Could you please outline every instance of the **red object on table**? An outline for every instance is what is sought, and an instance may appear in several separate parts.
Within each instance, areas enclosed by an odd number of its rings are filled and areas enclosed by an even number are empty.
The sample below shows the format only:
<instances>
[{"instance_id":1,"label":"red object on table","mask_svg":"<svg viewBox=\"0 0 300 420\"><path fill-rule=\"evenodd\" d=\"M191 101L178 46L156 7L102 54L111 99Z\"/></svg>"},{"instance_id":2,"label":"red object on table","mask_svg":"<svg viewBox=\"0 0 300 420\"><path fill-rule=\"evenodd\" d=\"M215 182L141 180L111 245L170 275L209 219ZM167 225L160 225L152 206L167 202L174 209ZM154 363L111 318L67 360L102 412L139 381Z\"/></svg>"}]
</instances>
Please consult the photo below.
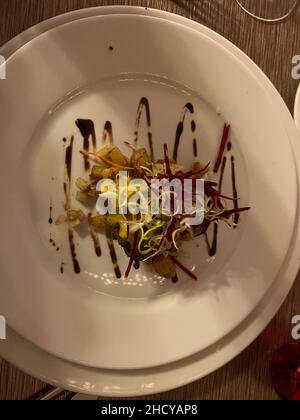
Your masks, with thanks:
<instances>
[{"instance_id":1,"label":"red object on table","mask_svg":"<svg viewBox=\"0 0 300 420\"><path fill-rule=\"evenodd\" d=\"M281 347L275 354L271 362L272 382L275 390L284 400L300 400L300 342L292 342Z\"/></svg>"}]
</instances>

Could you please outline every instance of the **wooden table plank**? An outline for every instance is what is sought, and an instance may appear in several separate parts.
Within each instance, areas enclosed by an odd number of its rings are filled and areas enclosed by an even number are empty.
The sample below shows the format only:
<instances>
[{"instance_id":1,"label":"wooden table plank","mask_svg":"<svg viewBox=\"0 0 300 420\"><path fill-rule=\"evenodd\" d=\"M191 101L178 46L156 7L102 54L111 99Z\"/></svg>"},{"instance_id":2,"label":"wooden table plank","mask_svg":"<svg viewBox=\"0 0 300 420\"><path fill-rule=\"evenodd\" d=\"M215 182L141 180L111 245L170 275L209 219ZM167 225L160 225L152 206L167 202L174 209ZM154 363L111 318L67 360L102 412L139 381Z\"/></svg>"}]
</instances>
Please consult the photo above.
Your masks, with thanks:
<instances>
[{"instance_id":1,"label":"wooden table plank","mask_svg":"<svg viewBox=\"0 0 300 420\"><path fill-rule=\"evenodd\" d=\"M277 24L265 24L252 19L243 12L233 0L125 0L121 1L81 0L0 0L0 45L29 27L43 20L68 11L100 5L135 5L153 7L180 14L204 24L227 38L249 55L262 69L268 76L282 95L292 112L298 82L291 78L292 57L300 53L300 6L288 21ZM228 365L206 378L177 390L149 397L151 399L278 399L270 384L269 363L274 350L283 343L290 340L291 320L295 314L300 314L300 276L298 276L294 287L285 303L266 331L246 350ZM32 378L0 359L0 399L26 399L46 385Z\"/></svg>"}]
</instances>

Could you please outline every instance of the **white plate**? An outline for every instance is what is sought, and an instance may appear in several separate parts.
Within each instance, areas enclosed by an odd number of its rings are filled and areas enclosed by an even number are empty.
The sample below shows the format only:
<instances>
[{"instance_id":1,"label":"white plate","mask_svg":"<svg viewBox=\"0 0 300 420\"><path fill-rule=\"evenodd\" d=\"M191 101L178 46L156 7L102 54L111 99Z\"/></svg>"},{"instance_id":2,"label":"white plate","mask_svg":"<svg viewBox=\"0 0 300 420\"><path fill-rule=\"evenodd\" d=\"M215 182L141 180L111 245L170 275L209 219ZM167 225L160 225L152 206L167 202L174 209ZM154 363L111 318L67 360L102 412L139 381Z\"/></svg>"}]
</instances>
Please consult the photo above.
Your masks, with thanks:
<instances>
[{"instance_id":1,"label":"white plate","mask_svg":"<svg viewBox=\"0 0 300 420\"><path fill-rule=\"evenodd\" d=\"M273 114L269 98L264 88L238 60L216 42L184 26L153 17L116 15L91 17L60 26L36 38L7 60L7 80L1 84L2 124L0 187L7 200L1 211L1 219L12 221L3 225L0 249L2 275L0 304L10 326L38 346L65 359L96 367L113 368L145 368L172 362L206 348L225 336L250 314L272 284L287 254L295 224L297 180L292 151L281 123ZM56 218L63 213L64 153L63 137L74 135L73 179L82 174L81 138L75 129L76 118L94 119L100 149L102 128L107 120L112 121L116 145L122 146L122 139L133 139L135 112L142 97L148 97L152 110L152 128L155 156L162 157L163 138L172 149L177 124L183 107L187 102L193 102L195 109L194 119L199 127L197 134L203 162L213 161L218 151L220 134L224 120L231 122L240 202L242 207L250 203L252 210L242 219L241 228L231 232L224 226L219 239L219 253L212 265L208 265L204 238L200 238L198 247L191 243L185 249L187 256L181 260L200 277L197 285L179 272L180 281L177 286L164 282L152 273L152 268L144 265L126 281L115 279L109 252L105 247L101 260L94 254L91 239L75 232L76 252L82 267L81 275L74 274L67 242L68 234L66 226L54 227L48 225L50 198ZM179 152L180 161L187 166L193 163L191 131L187 123ZM121 272L125 271L128 260L121 249L117 249ZM48 241L50 234L62 251L59 255ZM231 174L228 170L224 190L229 196ZM62 260L66 263L64 277L59 272ZM155 42L157 32L165 43ZM146 136L142 133L140 144L144 145ZM217 107L221 110L222 118L214 111Z\"/></svg>"},{"instance_id":2,"label":"white plate","mask_svg":"<svg viewBox=\"0 0 300 420\"><path fill-rule=\"evenodd\" d=\"M221 342L205 353L209 355L206 359L204 353L195 355L193 360L186 360L179 363L176 367L172 365L168 367L140 373L131 373L130 378L126 373L116 372L107 372L87 369L69 364L48 356L48 361L55 360L54 369L50 375L44 355L33 347L26 344L25 348L30 351L25 354L27 370L36 375L41 376L43 371L50 383L56 379L70 387L74 386L89 392L113 394L119 393L123 395L127 394L150 393L177 386L203 376L227 361L240 351L257 335L270 319L278 308L292 282L298 266L297 256L294 252L287 272L283 268L280 277L280 282L275 282L268 295L256 310L235 333ZM187 20L161 12L151 11L153 15L163 16L167 19L174 19L205 33L223 44L244 62L256 75L259 80L265 85L277 108L276 114L285 119L286 128L293 140L297 139L290 117L281 99L272 86L257 68L238 50L222 38L207 29ZM11 344L16 343L10 341L2 346L2 353L12 361L20 366L20 354L16 351L12 353ZM119 13L120 9L105 8L90 10L90 13ZM36 359L37 363L32 366L32 359L28 353L36 355L40 354L41 358ZM141 375L145 378L154 381L151 385L140 379ZM132 13L142 13L142 9L129 9ZM62 375L57 372L58 365L62 370L62 364L65 368ZM66 381L65 377L67 372L70 379ZM77 15L69 15L70 20ZM123 13L129 10L122 8ZM53 20L49 24L56 24ZM28 32L26 36L31 36Z\"/></svg>"},{"instance_id":3,"label":"white plate","mask_svg":"<svg viewBox=\"0 0 300 420\"><path fill-rule=\"evenodd\" d=\"M296 202L296 179L292 151L286 147L285 133L270 109L270 101L263 88L249 72L223 48L206 37L181 25L154 18L124 15L89 18L63 25L33 40L10 58L7 64L8 79L1 85L3 141L1 145L2 157L8 163L2 165L1 188L8 201L2 212L2 221L11 217L14 223L3 225L1 254L3 271L1 308L10 325L23 336L46 350L64 358L92 366L111 368L141 368L172 362L206 348L235 328L253 309L265 294L279 270L287 252L294 227ZM212 160L217 153L222 123L197 95L197 91L214 108L220 107L225 118L232 123L235 140L235 149L240 150L237 171L240 177L239 190L245 205L250 202L252 207L243 229L223 239L219 257L206 270L198 260L205 259L195 247L189 247L186 262L202 279L197 286L187 279L176 287L160 283L144 266L127 282L114 280L111 261L107 250L100 261L93 255L89 237L81 238L77 253L82 260L83 270L80 276L74 274L68 258L67 233L62 227L50 230L63 253L59 260L49 244L48 203L51 197L57 215L63 212L63 137L74 133L74 122L78 116L95 120L98 136L106 120L112 119L116 139L131 138L133 124L131 118L141 97L148 96L152 105L153 134L156 156L162 148L160 137L171 139L174 135L178 115L187 100L195 104L195 119L202 129L199 134L204 161ZM73 173L80 175L82 164L78 146L76 150ZM181 147L180 154L182 163L191 164L190 150ZM58 275L61 259L66 262L65 277ZM121 270L125 270L127 258L119 251ZM155 44L155 33L160 33L166 44ZM168 52L164 45L177 45L176 54ZM40 93L28 103L28 91ZM182 62L189 62L189 67L176 65L179 56ZM280 171L282 167L288 172L283 180ZM26 67L34 62L35 66L26 74ZM21 111L30 107L30 117ZM193 58L192 53L196 48L200 55ZM168 118L159 118L166 109ZM10 183L4 178L9 169ZM23 302L15 311L15 302ZM202 56L210 57L203 65ZM15 255L22 256L16 265ZM143 33L143 38L137 38L136 33ZM276 148L265 139L272 139ZM47 50L47 60L41 53ZM75 144L81 141L77 134ZM14 125L10 119L14 115Z\"/></svg>"},{"instance_id":4,"label":"white plate","mask_svg":"<svg viewBox=\"0 0 300 420\"><path fill-rule=\"evenodd\" d=\"M296 96L295 100L294 109L294 119L297 127L300 133L300 85L299 85Z\"/></svg>"}]
</instances>

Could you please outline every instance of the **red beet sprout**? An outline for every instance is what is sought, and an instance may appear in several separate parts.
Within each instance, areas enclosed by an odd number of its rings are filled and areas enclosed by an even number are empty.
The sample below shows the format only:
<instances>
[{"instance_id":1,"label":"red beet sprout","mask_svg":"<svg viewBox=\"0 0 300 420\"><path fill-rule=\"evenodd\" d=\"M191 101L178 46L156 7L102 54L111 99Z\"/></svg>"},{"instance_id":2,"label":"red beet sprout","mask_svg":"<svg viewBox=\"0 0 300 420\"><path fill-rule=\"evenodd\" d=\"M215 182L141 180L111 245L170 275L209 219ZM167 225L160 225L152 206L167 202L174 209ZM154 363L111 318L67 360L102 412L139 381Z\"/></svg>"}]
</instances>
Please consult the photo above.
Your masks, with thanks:
<instances>
[{"instance_id":1,"label":"red beet sprout","mask_svg":"<svg viewBox=\"0 0 300 420\"><path fill-rule=\"evenodd\" d=\"M181 263L174 257L171 257L172 261L184 272L192 278L192 279L196 281L198 280L197 276L193 273L186 267Z\"/></svg>"},{"instance_id":2,"label":"red beet sprout","mask_svg":"<svg viewBox=\"0 0 300 420\"><path fill-rule=\"evenodd\" d=\"M130 259L128 266L128 267L125 274L125 278L128 278L133 264L135 259L135 255L138 243L138 241L139 231L137 231L134 236L133 246L132 247Z\"/></svg>"},{"instance_id":3,"label":"red beet sprout","mask_svg":"<svg viewBox=\"0 0 300 420\"><path fill-rule=\"evenodd\" d=\"M215 161L214 172L217 173L220 167L224 153L227 142L229 135L230 129L230 125L227 125L225 122L224 127L221 142L219 151L216 162Z\"/></svg>"}]
</instances>

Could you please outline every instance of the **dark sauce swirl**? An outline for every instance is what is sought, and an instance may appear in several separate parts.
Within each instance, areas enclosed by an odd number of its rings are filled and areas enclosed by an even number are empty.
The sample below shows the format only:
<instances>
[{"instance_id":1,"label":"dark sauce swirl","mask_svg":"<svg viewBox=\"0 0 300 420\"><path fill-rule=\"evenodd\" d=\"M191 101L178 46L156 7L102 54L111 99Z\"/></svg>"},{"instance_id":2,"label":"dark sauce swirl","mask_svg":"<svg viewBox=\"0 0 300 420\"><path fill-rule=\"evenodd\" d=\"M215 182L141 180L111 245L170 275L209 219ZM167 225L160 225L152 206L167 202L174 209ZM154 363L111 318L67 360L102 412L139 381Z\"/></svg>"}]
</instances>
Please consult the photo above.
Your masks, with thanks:
<instances>
[{"instance_id":1,"label":"dark sauce swirl","mask_svg":"<svg viewBox=\"0 0 300 420\"><path fill-rule=\"evenodd\" d=\"M65 210L67 211L71 209L71 193L72 171L73 150L74 142L74 136L72 136L69 146L66 148L65 157L65 168L66 178L63 186L66 200L65 205ZM68 231L68 235L69 245L75 273L78 274L80 273L80 266L79 262L77 258L73 229L69 227Z\"/></svg>"},{"instance_id":2,"label":"dark sauce swirl","mask_svg":"<svg viewBox=\"0 0 300 420\"><path fill-rule=\"evenodd\" d=\"M86 119L77 119L76 121L76 125L78 128L83 138L83 147L84 151L88 152L90 149L90 136L92 139L93 150L95 153L96 149L96 139L94 123L92 120ZM90 163L88 157L89 156L83 156L84 160L84 166L86 172L90 169Z\"/></svg>"},{"instance_id":3,"label":"dark sauce swirl","mask_svg":"<svg viewBox=\"0 0 300 420\"><path fill-rule=\"evenodd\" d=\"M150 107L148 99L144 96L140 101L140 102L138 106L137 114L135 123L134 140L134 145L136 146L138 142L139 131L141 120L141 118L144 108L146 113L146 118L148 130L148 141L150 153L150 158L153 163L154 161L154 156L153 141L151 127L151 118Z\"/></svg>"},{"instance_id":4,"label":"dark sauce swirl","mask_svg":"<svg viewBox=\"0 0 300 420\"><path fill-rule=\"evenodd\" d=\"M110 121L106 121L106 124L105 122L102 138L102 142L105 143L108 138L111 145L114 143L113 130L112 124Z\"/></svg>"},{"instance_id":5,"label":"dark sauce swirl","mask_svg":"<svg viewBox=\"0 0 300 420\"><path fill-rule=\"evenodd\" d=\"M175 138L175 142L173 154L173 159L177 162L179 146L184 129L184 124L186 116L188 112L193 115L194 113L194 107L192 103L188 103L184 106L180 120L177 126ZM195 128L196 130L196 125Z\"/></svg>"},{"instance_id":6,"label":"dark sauce swirl","mask_svg":"<svg viewBox=\"0 0 300 420\"><path fill-rule=\"evenodd\" d=\"M106 234L107 242L110 253L111 258L113 265L115 274L118 279L120 279L122 276L118 263L116 252L114 244L112 230L109 228L106 229Z\"/></svg>"}]
</instances>

